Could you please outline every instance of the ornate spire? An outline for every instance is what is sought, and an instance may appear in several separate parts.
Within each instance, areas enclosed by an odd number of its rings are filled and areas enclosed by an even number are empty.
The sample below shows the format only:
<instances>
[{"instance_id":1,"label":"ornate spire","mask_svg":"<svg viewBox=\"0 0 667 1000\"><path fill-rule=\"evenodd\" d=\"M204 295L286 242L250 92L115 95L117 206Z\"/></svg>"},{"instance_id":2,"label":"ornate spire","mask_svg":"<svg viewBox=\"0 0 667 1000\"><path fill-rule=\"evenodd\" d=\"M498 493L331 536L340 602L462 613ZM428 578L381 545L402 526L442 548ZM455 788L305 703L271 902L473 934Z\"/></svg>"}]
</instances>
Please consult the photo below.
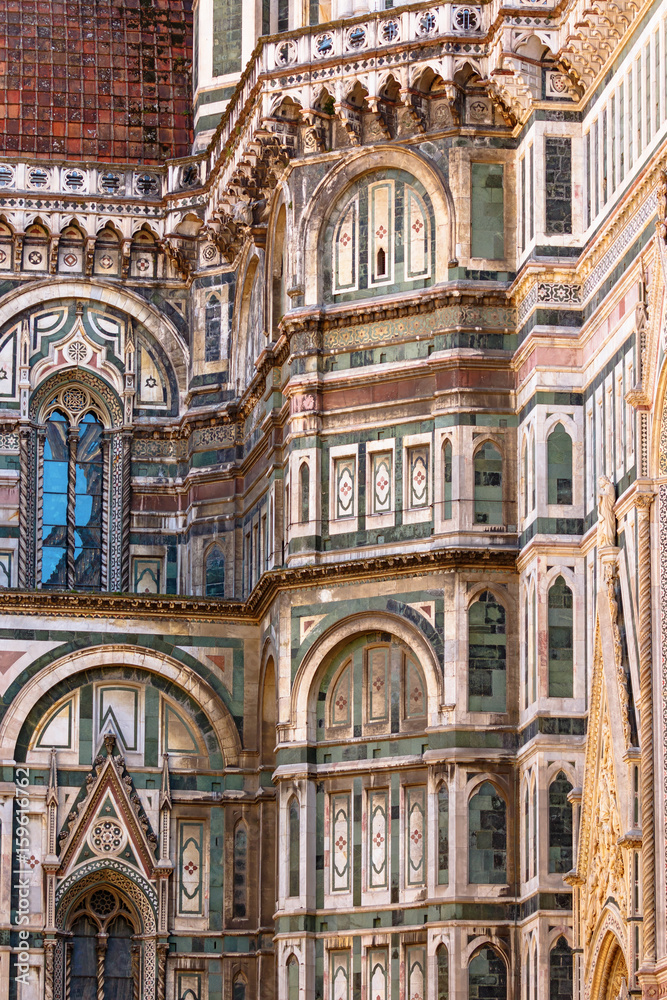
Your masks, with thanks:
<instances>
[{"instance_id":1,"label":"ornate spire","mask_svg":"<svg viewBox=\"0 0 667 1000\"><path fill-rule=\"evenodd\" d=\"M165 809L171 809L172 803L170 793L170 781L168 761L169 756L166 752L163 756L162 777L160 803L160 810Z\"/></svg>"},{"instance_id":2,"label":"ornate spire","mask_svg":"<svg viewBox=\"0 0 667 1000\"><path fill-rule=\"evenodd\" d=\"M53 804L57 805L57 757L55 748L51 747L49 775L49 781L46 800L47 807Z\"/></svg>"}]
</instances>

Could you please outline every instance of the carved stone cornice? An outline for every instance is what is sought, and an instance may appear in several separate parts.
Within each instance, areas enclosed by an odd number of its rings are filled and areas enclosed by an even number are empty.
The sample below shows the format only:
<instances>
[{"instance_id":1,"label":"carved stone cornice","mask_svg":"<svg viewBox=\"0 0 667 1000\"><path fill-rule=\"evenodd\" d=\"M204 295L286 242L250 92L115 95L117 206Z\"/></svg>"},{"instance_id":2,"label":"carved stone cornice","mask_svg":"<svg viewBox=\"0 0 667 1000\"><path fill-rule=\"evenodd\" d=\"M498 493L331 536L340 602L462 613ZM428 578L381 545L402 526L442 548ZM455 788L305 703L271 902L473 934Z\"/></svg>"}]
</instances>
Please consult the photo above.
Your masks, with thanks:
<instances>
[{"instance_id":1,"label":"carved stone cornice","mask_svg":"<svg viewBox=\"0 0 667 1000\"><path fill-rule=\"evenodd\" d=\"M354 580L383 580L396 576L423 576L454 568L482 568L486 571L515 572L517 552L515 547L493 550L480 548L445 548L431 552L411 552L357 559L348 562L313 565L265 572L245 603L201 597L71 592L0 590L0 614L101 619L124 617L146 620L157 619L215 622L235 621L255 625L263 617L270 603L280 591L312 586L333 585Z\"/></svg>"}]
</instances>

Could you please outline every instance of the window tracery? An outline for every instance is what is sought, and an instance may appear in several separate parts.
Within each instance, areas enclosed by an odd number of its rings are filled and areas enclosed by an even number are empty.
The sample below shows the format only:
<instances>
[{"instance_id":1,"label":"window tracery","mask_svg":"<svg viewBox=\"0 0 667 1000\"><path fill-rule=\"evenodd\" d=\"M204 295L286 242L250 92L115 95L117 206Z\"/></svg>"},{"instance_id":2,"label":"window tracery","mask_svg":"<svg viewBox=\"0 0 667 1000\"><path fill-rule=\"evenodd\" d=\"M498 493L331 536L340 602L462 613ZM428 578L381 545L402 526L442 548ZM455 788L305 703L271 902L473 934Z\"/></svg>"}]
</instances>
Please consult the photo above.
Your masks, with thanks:
<instances>
[{"instance_id":1,"label":"window tracery","mask_svg":"<svg viewBox=\"0 0 667 1000\"><path fill-rule=\"evenodd\" d=\"M53 410L46 423L43 456L41 583L44 588L74 588L80 590L96 590L101 588L104 471L103 428L94 409L80 416L90 401L83 389L73 386L63 391L61 401L69 410L69 416L59 409Z\"/></svg>"}]
</instances>

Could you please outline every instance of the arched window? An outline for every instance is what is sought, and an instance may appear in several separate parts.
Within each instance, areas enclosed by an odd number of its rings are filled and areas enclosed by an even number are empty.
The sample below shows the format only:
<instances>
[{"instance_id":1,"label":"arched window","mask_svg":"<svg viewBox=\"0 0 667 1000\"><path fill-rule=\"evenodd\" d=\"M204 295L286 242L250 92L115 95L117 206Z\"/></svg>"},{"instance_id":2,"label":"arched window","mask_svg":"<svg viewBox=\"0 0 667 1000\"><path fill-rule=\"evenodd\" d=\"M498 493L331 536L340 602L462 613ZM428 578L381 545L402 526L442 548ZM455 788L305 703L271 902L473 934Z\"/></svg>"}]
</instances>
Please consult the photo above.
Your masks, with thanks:
<instances>
[{"instance_id":1,"label":"arched window","mask_svg":"<svg viewBox=\"0 0 667 1000\"><path fill-rule=\"evenodd\" d=\"M531 427L530 440L530 466L529 470L530 482L530 509L532 512L535 508L536 500L536 458L535 435L534 431Z\"/></svg>"},{"instance_id":2,"label":"arched window","mask_svg":"<svg viewBox=\"0 0 667 1000\"><path fill-rule=\"evenodd\" d=\"M468 810L469 846L468 857L469 863L468 880L470 884L505 884L507 880L507 847L506 806L504 801L490 782L484 782L474 795L470 798Z\"/></svg>"},{"instance_id":3,"label":"arched window","mask_svg":"<svg viewBox=\"0 0 667 1000\"><path fill-rule=\"evenodd\" d=\"M206 579L206 596L211 596L224 597L225 589L225 559L221 550L216 546L207 554L205 571Z\"/></svg>"},{"instance_id":4,"label":"arched window","mask_svg":"<svg viewBox=\"0 0 667 1000\"><path fill-rule=\"evenodd\" d=\"M438 793L438 884L448 884L449 880L449 796L447 784L443 782L440 786Z\"/></svg>"},{"instance_id":5,"label":"arched window","mask_svg":"<svg viewBox=\"0 0 667 1000\"><path fill-rule=\"evenodd\" d=\"M299 1000L299 965L295 956L291 955L288 960L287 965L288 1000Z\"/></svg>"},{"instance_id":6,"label":"arched window","mask_svg":"<svg viewBox=\"0 0 667 1000\"><path fill-rule=\"evenodd\" d=\"M522 606L523 628L523 647L522 651L523 661L523 677L524 681L523 685L524 703L524 707L527 708L530 702L529 677L530 662L529 649L530 622L529 597L524 591Z\"/></svg>"},{"instance_id":7,"label":"arched window","mask_svg":"<svg viewBox=\"0 0 667 1000\"><path fill-rule=\"evenodd\" d=\"M440 945L436 952L437 972L437 1000L449 1000L449 979L448 952L445 945Z\"/></svg>"},{"instance_id":8,"label":"arched window","mask_svg":"<svg viewBox=\"0 0 667 1000\"><path fill-rule=\"evenodd\" d=\"M474 502L475 522L479 524L503 525L502 454L492 442L487 441L479 448L474 457Z\"/></svg>"},{"instance_id":9,"label":"arched window","mask_svg":"<svg viewBox=\"0 0 667 1000\"><path fill-rule=\"evenodd\" d=\"M572 786L563 772L559 771L549 787L548 799L549 819L549 873L565 873L571 870L573 865L573 835L572 806L568 799L568 794L572 791Z\"/></svg>"},{"instance_id":10,"label":"arched window","mask_svg":"<svg viewBox=\"0 0 667 1000\"><path fill-rule=\"evenodd\" d=\"M549 589L548 600L548 642L549 650L548 673L548 687L549 697L571 698L573 694L573 596L563 577L559 576Z\"/></svg>"},{"instance_id":11,"label":"arched window","mask_svg":"<svg viewBox=\"0 0 667 1000\"><path fill-rule=\"evenodd\" d=\"M524 875L525 881L529 881L531 868L530 863L530 796L528 783L526 783L524 790Z\"/></svg>"},{"instance_id":12,"label":"arched window","mask_svg":"<svg viewBox=\"0 0 667 1000\"><path fill-rule=\"evenodd\" d=\"M549 1000L572 1000L574 975L572 950L564 937L560 935L549 955Z\"/></svg>"},{"instance_id":13,"label":"arched window","mask_svg":"<svg viewBox=\"0 0 667 1000\"><path fill-rule=\"evenodd\" d=\"M452 516L452 445L450 441L446 441L443 446L443 520L449 520Z\"/></svg>"},{"instance_id":14,"label":"arched window","mask_svg":"<svg viewBox=\"0 0 667 1000\"><path fill-rule=\"evenodd\" d=\"M532 704L537 700L538 675L537 660L537 607L536 588L533 583L531 598L531 617L529 647L530 668L532 685Z\"/></svg>"},{"instance_id":15,"label":"arched window","mask_svg":"<svg viewBox=\"0 0 667 1000\"><path fill-rule=\"evenodd\" d=\"M247 833L245 825L241 820L236 827L234 837L234 848L233 897L233 917L238 918L245 918L247 913Z\"/></svg>"},{"instance_id":16,"label":"arched window","mask_svg":"<svg viewBox=\"0 0 667 1000\"><path fill-rule=\"evenodd\" d=\"M528 455L528 448L526 440L524 439L522 450L522 475L523 481L522 485L523 513L524 518L528 516L529 510L528 504L529 500L529 496L528 492L529 488L529 468L528 464L529 460Z\"/></svg>"},{"instance_id":17,"label":"arched window","mask_svg":"<svg viewBox=\"0 0 667 1000\"><path fill-rule=\"evenodd\" d=\"M102 426L92 413L85 414L78 426L71 425L61 412L54 411L46 424L43 461L42 550L42 586L49 589L66 587L84 590L99 590L101 586L102 518L104 463L102 448Z\"/></svg>"},{"instance_id":18,"label":"arched window","mask_svg":"<svg viewBox=\"0 0 667 1000\"><path fill-rule=\"evenodd\" d=\"M538 795L537 782L533 781L531 793L532 803L532 859L532 873L534 877L538 872Z\"/></svg>"},{"instance_id":19,"label":"arched window","mask_svg":"<svg viewBox=\"0 0 667 1000\"><path fill-rule=\"evenodd\" d=\"M468 969L468 1000L507 1000L507 975L505 962L495 950L488 946L484 946L470 961Z\"/></svg>"},{"instance_id":20,"label":"arched window","mask_svg":"<svg viewBox=\"0 0 667 1000\"><path fill-rule=\"evenodd\" d=\"M308 462L304 461L300 466L299 475L300 503L300 519L301 523L305 523L309 521L310 517L310 470Z\"/></svg>"},{"instance_id":21,"label":"arched window","mask_svg":"<svg viewBox=\"0 0 667 1000\"><path fill-rule=\"evenodd\" d=\"M285 288L286 270L285 247L286 212L284 204L279 211L274 234L272 260L272 325L273 339L277 339L279 324L286 311L286 297Z\"/></svg>"},{"instance_id":22,"label":"arched window","mask_svg":"<svg viewBox=\"0 0 667 1000\"><path fill-rule=\"evenodd\" d=\"M472 712L504 712L506 708L506 643L505 610L490 591L485 591L470 605L468 620L468 709Z\"/></svg>"},{"instance_id":23,"label":"arched window","mask_svg":"<svg viewBox=\"0 0 667 1000\"><path fill-rule=\"evenodd\" d=\"M246 1000L246 980L238 974L233 981L232 1000Z\"/></svg>"},{"instance_id":24,"label":"arched window","mask_svg":"<svg viewBox=\"0 0 667 1000\"><path fill-rule=\"evenodd\" d=\"M300 895L300 826L299 803L294 796L290 801L288 808L289 840L289 877L288 894L291 898Z\"/></svg>"},{"instance_id":25,"label":"arched window","mask_svg":"<svg viewBox=\"0 0 667 1000\"><path fill-rule=\"evenodd\" d=\"M216 292L211 292L205 300L205 314L204 321L205 327L204 348L205 362L211 362L220 361L221 345L221 332L222 310L221 295Z\"/></svg>"},{"instance_id":26,"label":"arched window","mask_svg":"<svg viewBox=\"0 0 667 1000\"><path fill-rule=\"evenodd\" d=\"M558 423L548 437L547 446L548 481L548 504L553 505L572 505L573 501L572 444L571 438L561 423Z\"/></svg>"},{"instance_id":27,"label":"arched window","mask_svg":"<svg viewBox=\"0 0 667 1000\"><path fill-rule=\"evenodd\" d=\"M323 261L322 272L325 280L324 297L336 301L364 297L386 291L424 287L431 284L435 266L434 217L430 199L419 181L404 171L388 169L379 174L366 174L353 184L335 206L327 225L321 245L331 249L331 259Z\"/></svg>"},{"instance_id":28,"label":"arched window","mask_svg":"<svg viewBox=\"0 0 667 1000\"><path fill-rule=\"evenodd\" d=\"M531 967L530 952L527 950L525 961L525 992L524 996L525 1000L531 1000Z\"/></svg>"}]
</instances>

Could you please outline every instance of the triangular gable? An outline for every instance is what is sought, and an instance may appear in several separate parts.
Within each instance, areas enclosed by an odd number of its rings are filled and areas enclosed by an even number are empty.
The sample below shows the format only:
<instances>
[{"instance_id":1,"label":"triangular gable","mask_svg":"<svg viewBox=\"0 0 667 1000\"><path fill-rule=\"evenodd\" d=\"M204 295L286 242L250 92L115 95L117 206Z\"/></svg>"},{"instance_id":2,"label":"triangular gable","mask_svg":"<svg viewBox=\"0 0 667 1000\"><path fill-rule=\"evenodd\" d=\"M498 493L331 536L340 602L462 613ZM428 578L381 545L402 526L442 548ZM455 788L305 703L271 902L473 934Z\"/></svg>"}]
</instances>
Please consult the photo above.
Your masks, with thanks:
<instances>
[{"instance_id":1,"label":"triangular gable","mask_svg":"<svg viewBox=\"0 0 667 1000\"><path fill-rule=\"evenodd\" d=\"M577 862L575 877L567 880L581 886L580 897L581 940L587 957L606 900L611 896L615 899L622 913L626 912L625 852L618 842L626 835L619 800L619 776L614 749L614 732L604 668L599 615L596 620L591 698L586 748Z\"/></svg>"},{"instance_id":2,"label":"triangular gable","mask_svg":"<svg viewBox=\"0 0 667 1000\"><path fill-rule=\"evenodd\" d=\"M155 852L157 841L133 784L132 779L125 769L124 757L112 754L115 743L114 736L106 736L105 741L108 756L97 758L80 797L76 801L59 836L60 846L60 865L58 876L63 877L81 860L89 860L91 856L117 858L136 864L148 878L153 878L156 863Z\"/></svg>"}]
</instances>

